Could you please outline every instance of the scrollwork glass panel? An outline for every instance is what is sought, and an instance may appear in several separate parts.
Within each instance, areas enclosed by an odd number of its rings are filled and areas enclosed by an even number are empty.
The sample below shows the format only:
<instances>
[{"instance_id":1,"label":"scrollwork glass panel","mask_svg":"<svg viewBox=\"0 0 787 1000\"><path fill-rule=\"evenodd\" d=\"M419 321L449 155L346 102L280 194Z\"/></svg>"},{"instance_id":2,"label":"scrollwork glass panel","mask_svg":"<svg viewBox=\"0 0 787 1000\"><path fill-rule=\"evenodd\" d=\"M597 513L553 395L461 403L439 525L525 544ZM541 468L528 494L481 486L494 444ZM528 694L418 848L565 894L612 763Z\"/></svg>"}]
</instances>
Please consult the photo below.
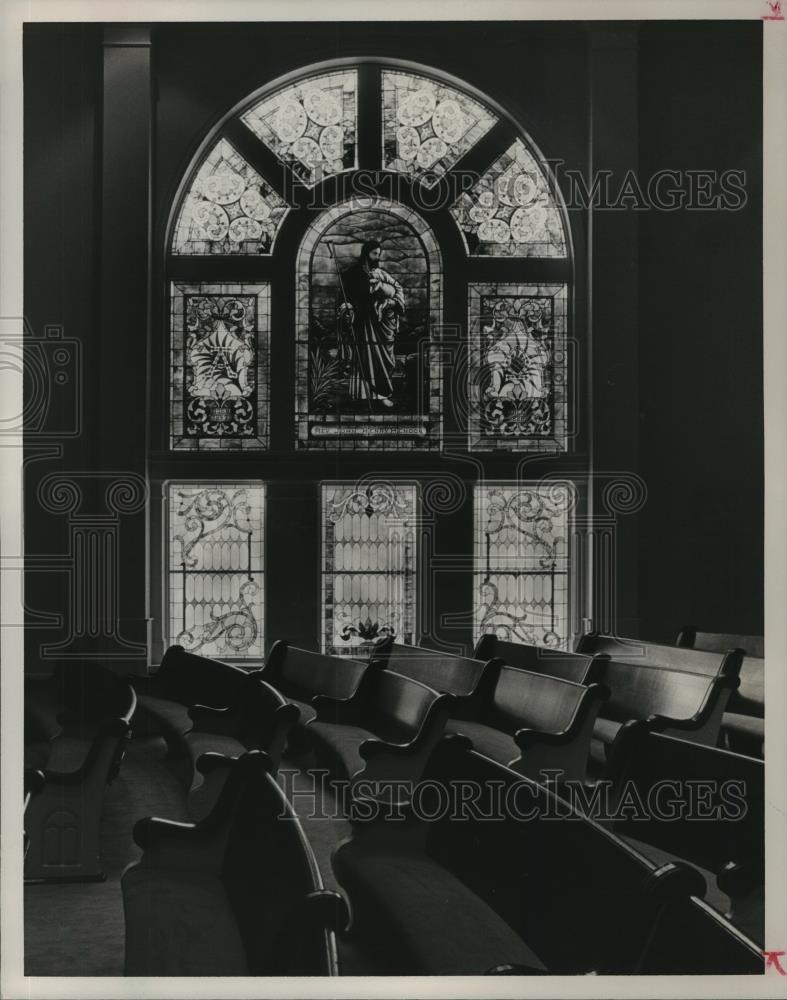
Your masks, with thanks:
<instances>
[{"instance_id":1,"label":"scrollwork glass panel","mask_svg":"<svg viewBox=\"0 0 787 1000\"><path fill-rule=\"evenodd\" d=\"M172 246L173 253L187 255L221 255L270 254L280 224L288 210L288 206L226 139L220 139L204 159L184 199L174 231Z\"/></svg>"},{"instance_id":2,"label":"scrollwork glass panel","mask_svg":"<svg viewBox=\"0 0 787 1000\"><path fill-rule=\"evenodd\" d=\"M178 450L242 450L267 448L269 440L269 335L270 297L268 284L223 284L204 283L193 285L173 284L171 291L171 447Z\"/></svg>"},{"instance_id":3,"label":"scrollwork glass panel","mask_svg":"<svg viewBox=\"0 0 787 1000\"><path fill-rule=\"evenodd\" d=\"M416 539L417 485L396 482L364 484L336 483L322 485L323 535L322 549L323 652L335 654L361 655L365 648L377 639L391 636L398 642L414 643L416 627Z\"/></svg>"},{"instance_id":4,"label":"scrollwork glass panel","mask_svg":"<svg viewBox=\"0 0 787 1000\"><path fill-rule=\"evenodd\" d=\"M469 393L469 449L477 451L495 450L556 452L565 450L568 364L566 333L567 287L562 284L491 284L472 284L468 287Z\"/></svg>"},{"instance_id":5,"label":"scrollwork glass panel","mask_svg":"<svg viewBox=\"0 0 787 1000\"><path fill-rule=\"evenodd\" d=\"M263 558L264 486L260 483L168 483L167 491L169 556L168 560L169 642L180 644L188 651L227 659L252 660L263 656Z\"/></svg>"},{"instance_id":6,"label":"scrollwork glass panel","mask_svg":"<svg viewBox=\"0 0 787 1000\"><path fill-rule=\"evenodd\" d=\"M357 72L353 70L336 72L310 78L288 86L257 104L241 116L244 124L267 145L280 160L288 165L305 185L312 186L325 177L357 167L356 148L357 118Z\"/></svg>"},{"instance_id":7,"label":"scrollwork glass panel","mask_svg":"<svg viewBox=\"0 0 787 1000\"><path fill-rule=\"evenodd\" d=\"M576 495L574 488L564 481L551 482L489 485L475 487L475 555L474 559L475 597L474 628L476 641L483 634L494 634L507 641L558 648L567 648L569 629L569 536Z\"/></svg>"},{"instance_id":8,"label":"scrollwork glass panel","mask_svg":"<svg viewBox=\"0 0 787 1000\"><path fill-rule=\"evenodd\" d=\"M543 168L521 140L517 141L485 172L468 192L463 192L450 210L462 232L469 255L484 256L562 258L567 256L566 240L560 215Z\"/></svg>"},{"instance_id":9,"label":"scrollwork glass panel","mask_svg":"<svg viewBox=\"0 0 787 1000\"><path fill-rule=\"evenodd\" d=\"M411 175L431 186L457 162L496 122L497 118L469 96L437 81L408 73L382 72L383 168Z\"/></svg>"}]
</instances>

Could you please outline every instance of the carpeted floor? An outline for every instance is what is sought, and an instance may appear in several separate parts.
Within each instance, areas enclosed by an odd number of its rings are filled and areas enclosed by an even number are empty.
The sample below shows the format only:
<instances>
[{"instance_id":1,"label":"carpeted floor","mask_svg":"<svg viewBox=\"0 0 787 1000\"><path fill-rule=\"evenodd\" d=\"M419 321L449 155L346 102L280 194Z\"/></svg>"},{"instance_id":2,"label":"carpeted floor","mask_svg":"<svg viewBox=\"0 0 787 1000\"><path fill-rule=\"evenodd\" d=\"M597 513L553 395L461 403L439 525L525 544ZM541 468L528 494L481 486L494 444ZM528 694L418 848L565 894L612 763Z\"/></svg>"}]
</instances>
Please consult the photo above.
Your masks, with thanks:
<instances>
[{"instance_id":1,"label":"carpeted floor","mask_svg":"<svg viewBox=\"0 0 787 1000\"><path fill-rule=\"evenodd\" d=\"M26 885L24 893L25 949L25 973L29 976L123 976L124 955L124 923L120 876L128 864L138 859L140 852L131 839L134 823L145 816L159 816L180 821L188 820L183 782L167 757L165 742L159 738L132 739L118 778L107 790L102 823L103 861L107 879L104 883ZM338 889L330 863L331 850L350 833L349 823L338 815L329 789L312 782L304 769L312 763L307 757L282 762L280 782L293 802L316 855L326 888ZM342 974L361 975L370 973L355 948L343 942L339 944Z\"/></svg>"}]
</instances>

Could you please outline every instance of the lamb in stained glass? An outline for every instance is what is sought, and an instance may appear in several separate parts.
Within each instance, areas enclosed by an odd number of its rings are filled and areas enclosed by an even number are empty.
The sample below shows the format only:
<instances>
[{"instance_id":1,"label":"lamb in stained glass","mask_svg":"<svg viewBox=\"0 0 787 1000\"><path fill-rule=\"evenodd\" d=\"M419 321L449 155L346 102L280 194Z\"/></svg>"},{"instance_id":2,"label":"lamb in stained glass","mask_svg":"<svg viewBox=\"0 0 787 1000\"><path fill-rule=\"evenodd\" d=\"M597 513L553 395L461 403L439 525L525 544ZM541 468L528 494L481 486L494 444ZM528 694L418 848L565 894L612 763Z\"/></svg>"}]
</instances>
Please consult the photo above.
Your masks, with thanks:
<instances>
[{"instance_id":1,"label":"lamb in stained glass","mask_svg":"<svg viewBox=\"0 0 787 1000\"><path fill-rule=\"evenodd\" d=\"M186 434L193 436L241 436L254 434L256 410L255 399L255 327L255 296L228 297L200 295L186 297L187 360L186 371Z\"/></svg>"}]
</instances>

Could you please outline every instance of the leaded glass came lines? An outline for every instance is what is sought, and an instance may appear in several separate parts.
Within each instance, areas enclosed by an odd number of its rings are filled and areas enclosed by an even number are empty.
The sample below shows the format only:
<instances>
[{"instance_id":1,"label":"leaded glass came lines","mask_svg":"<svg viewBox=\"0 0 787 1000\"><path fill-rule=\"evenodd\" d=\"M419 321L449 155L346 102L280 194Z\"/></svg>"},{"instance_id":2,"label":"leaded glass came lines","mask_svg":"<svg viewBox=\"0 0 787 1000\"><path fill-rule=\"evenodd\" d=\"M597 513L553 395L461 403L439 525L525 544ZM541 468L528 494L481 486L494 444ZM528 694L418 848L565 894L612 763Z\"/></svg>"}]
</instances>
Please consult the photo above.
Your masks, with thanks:
<instances>
[{"instance_id":1,"label":"leaded glass came lines","mask_svg":"<svg viewBox=\"0 0 787 1000\"><path fill-rule=\"evenodd\" d=\"M470 191L461 194L451 211L463 235L469 254L483 256L542 257L567 257L567 251L562 222L544 171L522 141L517 141L486 171Z\"/></svg>"},{"instance_id":2,"label":"leaded glass came lines","mask_svg":"<svg viewBox=\"0 0 787 1000\"><path fill-rule=\"evenodd\" d=\"M469 450L499 450L552 452L566 450L566 390L568 366L566 336L567 289L565 285L490 284L470 284L468 291L469 377Z\"/></svg>"},{"instance_id":3,"label":"leaded glass came lines","mask_svg":"<svg viewBox=\"0 0 787 1000\"><path fill-rule=\"evenodd\" d=\"M575 490L565 482L543 482L538 484L484 485L475 487L475 543L474 568L475 590L474 628L476 641L483 634L495 634L504 640L566 649L569 629L569 535L572 511L576 502Z\"/></svg>"},{"instance_id":4,"label":"leaded glass came lines","mask_svg":"<svg viewBox=\"0 0 787 1000\"><path fill-rule=\"evenodd\" d=\"M323 652L335 654L358 654L365 646L379 638L393 636L398 642L413 643L415 639L416 615L416 520L417 486L397 482L366 485L326 483L322 488L323 534L322 556L323 578Z\"/></svg>"},{"instance_id":5,"label":"leaded glass came lines","mask_svg":"<svg viewBox=\"0 0 787 1000\"><path fill-rule=\"evenodd\" d=\"M303 183L311 187L325 177L356 167L357 99L357 74L355 70L331 73L310 78L286 87L253 107L242 116L243 123L267 145L280 160L289 165Z\"/></svg>"},{"instance_id":6,"label":"leaded glass came lines","mask_svg":"<svg viewBox=\"0 0 787 1000\"><path fill-rule=\"evenodd\" d=\"M260 659L263 654L263 549L264 485L248 483L219 483L209 484L169 483L167 489L169 556L168 565L169 629L168 642L180 644L189 651L229 659Z\"/></svg>"},{"instance_id":7,"label":"leaded glass came lines","mask_svg":"<svg viewBox=\"0 0 787 1000\"><path fill-rule=\"evenodd\" d=\"M267 448L269 440L269 331L270 297L268 284L204 284L197 285L173 285L171 295L171 447L180 450L242 450Z\"/></svg>"},{"instance_id":8,"label":"leaded glass came lines","mask_svg":"<svg viewBox=\"0 0 787 1000\"><path fill-rule=\"evenodd\" d=\"M458 90L427 78L407 73L382 72L383 168L419 177L430 187L444 174L496 123L497 119L480 104Z\"/></svg>"},{"instance_id":9,"label":"leaded glass came lines","mask_svg":"<svg viewBox=\"0 0 787 1000\"><path fill-rule=\"evenodd\" d=\"M278 228L288 209L286 204L226 139L220 139L204 159L184 199L174 231L172 249L175 254L212 255L270 254Z\"/></svg>"}]
</instances>

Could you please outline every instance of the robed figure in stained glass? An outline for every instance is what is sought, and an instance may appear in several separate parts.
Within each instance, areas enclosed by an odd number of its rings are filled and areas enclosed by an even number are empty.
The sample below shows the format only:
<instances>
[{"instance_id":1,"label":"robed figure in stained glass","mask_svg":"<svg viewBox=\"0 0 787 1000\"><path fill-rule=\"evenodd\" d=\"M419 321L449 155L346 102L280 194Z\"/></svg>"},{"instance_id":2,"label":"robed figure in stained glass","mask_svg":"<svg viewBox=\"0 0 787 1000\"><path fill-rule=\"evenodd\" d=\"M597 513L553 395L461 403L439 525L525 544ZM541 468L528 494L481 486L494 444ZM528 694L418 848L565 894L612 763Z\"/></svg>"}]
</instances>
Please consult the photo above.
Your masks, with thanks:
<instances>
[{"instance_id":1,"label":"robed figure in stained glass","mask_svg":"<svg viewBox=\"0 0 787 1000\"><path fill-rule=\"evenodd\" d=\"M359 260L341 273L340 278L342 300L339 306L339 357L349 368L349 394L351 399L379 403L388 408L393 407L393 386L392 377L396 364L394 345L399 328L399 321L405 310L404 292L401 283L380 265L382 246L377 240L370 240L362 245Z\"/></svg>"}]
</instances>

